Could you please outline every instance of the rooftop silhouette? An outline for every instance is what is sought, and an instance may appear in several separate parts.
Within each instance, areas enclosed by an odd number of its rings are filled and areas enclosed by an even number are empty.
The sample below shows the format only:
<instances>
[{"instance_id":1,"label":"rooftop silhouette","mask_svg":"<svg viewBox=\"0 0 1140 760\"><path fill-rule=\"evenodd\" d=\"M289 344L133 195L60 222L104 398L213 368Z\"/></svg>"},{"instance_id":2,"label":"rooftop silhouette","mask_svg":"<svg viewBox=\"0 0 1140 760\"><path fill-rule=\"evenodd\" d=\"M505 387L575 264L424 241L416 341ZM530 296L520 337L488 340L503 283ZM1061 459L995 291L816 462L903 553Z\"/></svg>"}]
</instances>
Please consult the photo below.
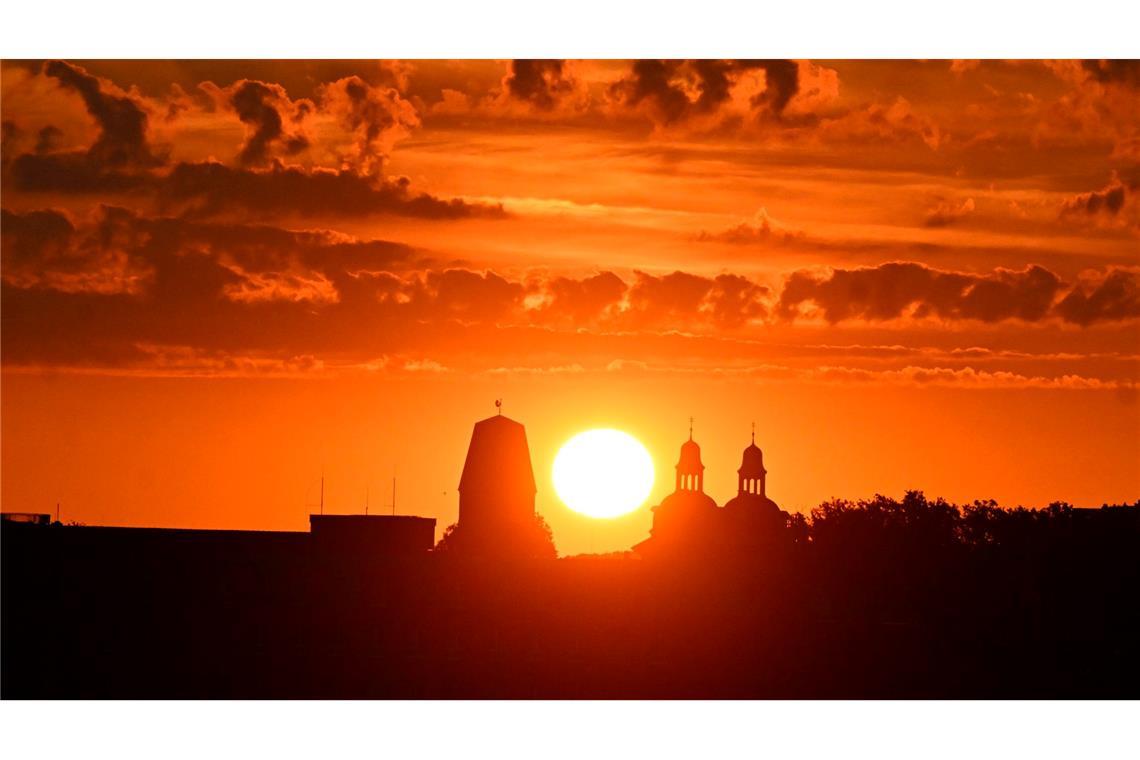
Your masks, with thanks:
<instances>
[{"instance_id":1,"label":"rooftop silhouette","mask_svg":"<svg viewBox=\"0 0 1140 760\"><path fill-rule=\"evenodd\" d=\"M1042 510L1007 509L983 500L960 506L912 490L901 499L830 500L805 515L784 513L768 496L763 454L754 437L741 453L737 494L721 508L703 490L704 461L693 433L680 447L673 492L654 508L651 537L630 552L558 559L549 529L534 510L535 483L523 425L499 415L476 423L461 476L460 519L429 552L435 520L410 516L312 515L310 533L64 526L43 515L13 515L1 521L3 698L147 697L316 698L672 698L1135 697L1140 679L1140 616L1132 599L1140 577L1140 503L1081 510L1059 501Z\"/></svg>"},{"instance_id":2,"label":"rooftop silhouette","mask_svg":"<svg viewBox=\"0 0 1140 760\"><path fill-rule=\"evenodd\" d=\"M738 493L721 508L704 491L704 466L698 444L693 438L692 425L690 421L689 439L682 443L676 469L675 491L653 508L653 522L650 538L636 545L633 550L647 556L663 552L722 551L745 548L756 550L790 540L790 533L786 530L792 517L766 496L766 476L761 449L756 445L754 431L751 443L744 449L738 473Z\"/></svg>"}]
</instances>

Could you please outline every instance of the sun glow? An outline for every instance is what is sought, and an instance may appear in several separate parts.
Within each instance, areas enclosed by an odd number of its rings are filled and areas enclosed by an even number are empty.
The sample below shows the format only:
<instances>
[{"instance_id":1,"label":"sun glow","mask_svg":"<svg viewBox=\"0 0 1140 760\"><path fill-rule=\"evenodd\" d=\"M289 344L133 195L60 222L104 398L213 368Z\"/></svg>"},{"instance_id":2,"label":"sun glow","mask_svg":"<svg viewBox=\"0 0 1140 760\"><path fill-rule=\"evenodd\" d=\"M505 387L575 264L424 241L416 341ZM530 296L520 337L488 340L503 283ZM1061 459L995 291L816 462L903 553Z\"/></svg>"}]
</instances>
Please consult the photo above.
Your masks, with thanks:
<instances>
[{"instance_id":1,"label":"sun glow","mask_svg":"<svg viewBox=\"0 0 1140 760\"><path fill-rule=\"evenodd\" d=\"M556 493L569 508L578 513L595 518L610 518L624 515L638 508L647 498L654 482L654 467L649 453L639 441L627 433L612 429L595 429L578 434L565 443L556 455L553 467L553 480Z\"/></svg>"}]
</instances>

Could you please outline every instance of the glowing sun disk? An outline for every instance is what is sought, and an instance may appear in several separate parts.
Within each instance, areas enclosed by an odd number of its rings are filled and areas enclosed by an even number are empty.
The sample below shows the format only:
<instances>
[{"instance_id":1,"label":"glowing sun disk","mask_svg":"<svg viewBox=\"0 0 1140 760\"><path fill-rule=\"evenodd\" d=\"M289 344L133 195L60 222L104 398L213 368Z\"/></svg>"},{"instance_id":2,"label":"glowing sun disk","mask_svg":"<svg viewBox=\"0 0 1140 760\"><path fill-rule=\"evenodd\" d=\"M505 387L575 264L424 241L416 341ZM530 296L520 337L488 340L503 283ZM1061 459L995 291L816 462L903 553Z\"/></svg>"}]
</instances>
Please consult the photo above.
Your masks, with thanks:
<instances>
[{"instance_id":1,"label":"glowing sun disk","mask_svg":"<svg viewBox=\"0 0 1140 760\"><path fill-rule=\"evenodd\" d=\"M638 508L647 498L654 482L654 467L649 453L639 441L627 433L612 429L594 429L576 435L562 446L555 458L553 466L553 480L556 493L569 508L581 514L597 518L611 518L626 514Z\"/></svg>"}]
</instances>

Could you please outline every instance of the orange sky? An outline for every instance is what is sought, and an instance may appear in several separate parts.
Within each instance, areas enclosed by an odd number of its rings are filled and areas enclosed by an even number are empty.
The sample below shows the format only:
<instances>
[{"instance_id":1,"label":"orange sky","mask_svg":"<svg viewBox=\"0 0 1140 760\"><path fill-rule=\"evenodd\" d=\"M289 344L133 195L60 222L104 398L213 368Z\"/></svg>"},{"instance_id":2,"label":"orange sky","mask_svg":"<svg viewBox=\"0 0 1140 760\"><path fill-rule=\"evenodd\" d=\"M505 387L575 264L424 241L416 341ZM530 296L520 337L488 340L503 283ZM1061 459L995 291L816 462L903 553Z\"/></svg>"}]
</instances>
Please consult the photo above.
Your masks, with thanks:
<instances>
[{"instance_id":1,"label":"orange sky","mask_svg":"<svg viewBox=\"0 0 1140 760\"><path fill-rule=\"evenodd\" d=\"M1140 498L1140 195L1140 67L1135 62L443 61L379 62L10 62L3 63L2 496L4 510L49 511L61 500L65 518L95 524L302 529L325 468L329 512L385 507L395 472L399 511L456 519L456 486L470 429L503 396L506 413L527 426L539 487L538 503L563 553L622 549L646 536L649 506L613 522L575 516L550 493L550 466L559 444L587 426L621 427L647 443L659 471L651 503L665 495L690 414L707 464L706 489L721 504L734 494L736 468L754 419L769 471L768 492L785 510L807 510L824 498L921 488L933 495L1038 506L1062 498L1083 506Z\"/></svg>"}]
</instances>

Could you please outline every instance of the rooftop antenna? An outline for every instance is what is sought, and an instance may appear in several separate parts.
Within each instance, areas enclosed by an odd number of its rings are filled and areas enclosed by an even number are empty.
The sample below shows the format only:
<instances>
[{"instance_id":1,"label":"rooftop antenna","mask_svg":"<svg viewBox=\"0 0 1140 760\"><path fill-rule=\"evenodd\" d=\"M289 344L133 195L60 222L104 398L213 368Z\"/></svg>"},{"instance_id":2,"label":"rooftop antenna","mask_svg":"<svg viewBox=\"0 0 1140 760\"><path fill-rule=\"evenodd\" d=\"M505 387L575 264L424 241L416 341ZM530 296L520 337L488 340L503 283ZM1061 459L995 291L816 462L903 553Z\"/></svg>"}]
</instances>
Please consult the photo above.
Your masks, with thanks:
<instances>
[{"instance_id":1,"label":"rooftop antenna","mask_svg":"<svg viewBox=\"0 0 1140 760\"><path fill-rule=\"evenodd\" d=\"M395 516L396 512L396 479L393 475L392 484L392 515Z\"/></svg>"},{"instance_id":2,"label":"rooftop antenna","mask_svg":"<svg viewBox=\"0 0 1140 760\"><path fill-rule=\"evenodd\" d=\"M502 412L502 399L500 398L495 400L495 404L497 411L498 416L501 416Z\"/></svg>"},{"instance_id":3,"label":"rooftop antenna","mask_svg":"<svg viewBox=\"0 0 1140 760\"><path fill-rule=\"evenodd\" d=\"M691 415L690 419L689 432L689 440L692 441L693 435L693 418Z\"/></svg>"},{"instance_id":4,"label":"rooftop antenna","mask_svg":"<svg viewBox=\"0 0 1140 760\"><path fill-rule=\"evenodd\" d=\"M755 440L755 423L753 420L752 425L752 443L754 446Z\"/></svg>"},{"instance_id":5,"label":"rooftop antenna","mask_svg":"<svg viewBox=\"0 0 1140 760\"><path fill-rule=\"evenodd\" d=\"M367 517L369 510L369 504L370 486L366 486L366 497L365 504L364 513Z\"/></svg>"},{"instance_id":6,"label":"rooftop antenna","mask_svg":"<svg viewBox=\"0 0 1140 760\"><path fill-rule=\"evenodd\" d=\"M61 503L57 502L56 507L56 523L60 522L60 504Z\"/></svg>"}]
</instances>

